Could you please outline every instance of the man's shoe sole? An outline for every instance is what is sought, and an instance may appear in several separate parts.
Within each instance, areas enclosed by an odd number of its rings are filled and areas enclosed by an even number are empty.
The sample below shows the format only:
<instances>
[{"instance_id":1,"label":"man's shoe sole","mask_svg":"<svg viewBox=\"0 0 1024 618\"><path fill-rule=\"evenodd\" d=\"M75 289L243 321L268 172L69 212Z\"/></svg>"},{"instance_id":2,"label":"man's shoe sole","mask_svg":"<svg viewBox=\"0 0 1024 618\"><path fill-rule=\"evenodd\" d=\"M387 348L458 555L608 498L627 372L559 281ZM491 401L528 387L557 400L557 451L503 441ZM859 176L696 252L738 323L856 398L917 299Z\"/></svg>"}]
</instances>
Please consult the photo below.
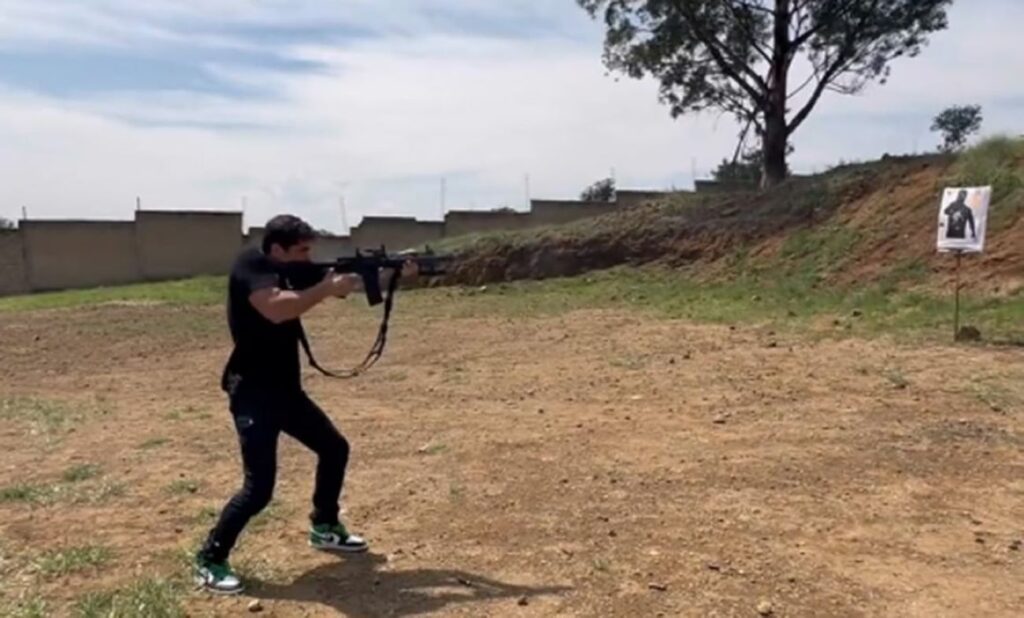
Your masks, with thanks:
<instances>
[{"instance_id":1,"label":"man's shoe sole","mask_svg":"<svg viewBox=\"0 0 1024 618\"><path fill-rule=\"evenodd\" d=\"M360 553L368 551L368 545L353 547L331 546L318 545L312 542L308 542L311 547L320 551L338 552L347 553Z\"/></svg>"},{"instance_id":2,"label":"man's shoe sole","mask_svg":"<svg viewBox=\"0 0 1024 618\"><path fill-rule=\"evenodd\" d=\"M196 578L194 581L198 588L215 595L224 596L231 596L240 594L246 590L242 587L232 590L225 590L216 588L208 584L201 578Z\"/></svg>"}]
</instances>

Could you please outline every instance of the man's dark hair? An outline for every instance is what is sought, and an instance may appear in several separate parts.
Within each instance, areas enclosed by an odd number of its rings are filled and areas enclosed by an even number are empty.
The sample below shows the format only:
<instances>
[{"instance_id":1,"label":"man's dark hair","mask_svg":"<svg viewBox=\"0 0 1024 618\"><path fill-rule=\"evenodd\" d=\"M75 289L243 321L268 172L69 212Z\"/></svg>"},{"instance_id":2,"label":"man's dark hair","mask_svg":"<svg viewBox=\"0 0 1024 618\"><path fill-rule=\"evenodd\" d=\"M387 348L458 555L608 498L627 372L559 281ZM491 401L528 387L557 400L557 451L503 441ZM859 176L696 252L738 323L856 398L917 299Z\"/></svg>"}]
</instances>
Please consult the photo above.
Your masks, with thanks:
<instances>
[{"instance_id":1,"label":"man's dark hair","mask_svg":"<svg viewBox=\"0 0 1024 618\"><path fill-rule=\"evenodd\" d=\"M302 241L313 240L317 236L312 227L300 218L293 215L278 215L269 220L266 225L262 241L262 251L269 254L272 244L277 244L286 250Z\"/></svg>"}]
</instances>

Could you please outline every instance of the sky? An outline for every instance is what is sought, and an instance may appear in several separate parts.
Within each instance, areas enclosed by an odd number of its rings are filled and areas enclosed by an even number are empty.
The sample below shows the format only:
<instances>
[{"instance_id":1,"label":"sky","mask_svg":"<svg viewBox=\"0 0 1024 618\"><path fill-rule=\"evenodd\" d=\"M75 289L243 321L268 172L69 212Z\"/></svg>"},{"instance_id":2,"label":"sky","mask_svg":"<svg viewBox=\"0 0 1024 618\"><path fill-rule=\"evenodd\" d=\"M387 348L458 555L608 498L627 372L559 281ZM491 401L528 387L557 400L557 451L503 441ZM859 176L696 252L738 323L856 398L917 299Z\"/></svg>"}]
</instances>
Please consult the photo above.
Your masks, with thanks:
<instances>
[{"instance_id":1,"label":"sky","mask_svg":"<svg viewBox=\"0 0 1024 618\"><path fill-rule=\"evenodd\" d=\"M731 117L714 112L672 119L657 97L657 83L608 73L602 62L603 27L571 0L123 0L0 0L0 217L44 219L131 219L138 199L144 209L244 211L244 227L257 226L281 211L300 215L319 228L342 233L366 215L401 215L436 221L449 209L527 208L527 198L571 199L593 181L612 175L621 189L688 189L733 152L738 129ZM921 56L895 61L888 84L873 84L856 97L828 93L795 135L791 168L806 174L840 162L935 149L941 138L929 130L933 116L951 104L979 103L984 111L983 135L1024 131L1024 70L1024 46L1018 43L1024 3L1017 0L955 0L948 30L932 36Z\"/></svg>"}]
</instances>

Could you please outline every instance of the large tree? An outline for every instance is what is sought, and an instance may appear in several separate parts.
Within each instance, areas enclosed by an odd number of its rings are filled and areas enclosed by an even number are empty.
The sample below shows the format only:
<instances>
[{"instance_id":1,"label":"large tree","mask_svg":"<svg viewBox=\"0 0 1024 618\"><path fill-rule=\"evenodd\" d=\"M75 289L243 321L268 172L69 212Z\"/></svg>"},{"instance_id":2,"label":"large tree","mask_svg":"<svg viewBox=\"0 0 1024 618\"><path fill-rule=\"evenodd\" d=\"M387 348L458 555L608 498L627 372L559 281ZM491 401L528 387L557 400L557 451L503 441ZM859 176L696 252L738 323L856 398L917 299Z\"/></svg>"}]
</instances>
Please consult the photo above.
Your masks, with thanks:
<instances>
[{"instance_id":1,"label":"large tree","mask_svg":"<svg viewBox=\"0 0 1024 618\"><path fill-rule=\"evenodd\" d=\"M953 0L576 0L593 18L602 13L606 31L603 60L608 68L638 79L649 74L660 81L660 99L670 105L672 117L713 108L733 115L745 126L754 125L763 152L762 186L769 186L785 179L787 145L791 136L805 120L827 89L846 94L858 93L872 80L886 81L891 61L900 56L917 56L928 35L947 26L946 10Z\"/></svg>"}]
</instances>

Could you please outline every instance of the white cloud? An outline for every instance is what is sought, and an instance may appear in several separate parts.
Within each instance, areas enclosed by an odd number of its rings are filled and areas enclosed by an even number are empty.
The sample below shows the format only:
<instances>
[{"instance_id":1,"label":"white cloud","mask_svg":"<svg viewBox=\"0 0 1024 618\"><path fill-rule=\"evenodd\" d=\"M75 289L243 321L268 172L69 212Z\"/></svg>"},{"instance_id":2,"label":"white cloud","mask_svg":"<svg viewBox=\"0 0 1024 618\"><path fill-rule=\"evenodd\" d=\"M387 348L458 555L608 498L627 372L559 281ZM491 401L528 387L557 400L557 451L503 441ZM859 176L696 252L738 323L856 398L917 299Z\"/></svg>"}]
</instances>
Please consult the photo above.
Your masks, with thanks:
<instances>
[{"instance_id":1,"label":"white cloud","mask_svg":"<svg viewBox=\"0 0 1024 618\"><path fill-rule=\"evenodd\" d=\"M702 176L732 151L737 130L730 118L709 115L673 120L657 101L655 84L605 76L600 60L600 27L575 7L557 10L542 2L490 3L429 0L398 11L367 0L344 4L364 11L341 11L338 4L307 1L285 7L282 2L131 2L106 0L101 11L85 10L80 3L11 3L17 11L0 11L0 34L63 36L93 39L90 44L127 44L137 40L135 24L147 25L146 41L192 41L202 45L247 46L253 42L203 28L182 28L180 23L209 25L219 19L280 26L335 20L392 34L331 44L279 45L272 50L282 57L324 62L323 71L287 73L221 63L207 65L217 76L240 84L268 86L274 97L249 99L191 92L119 92L60 99L14 90L0 91L0 170L0 216L17 217L23 204L33 217L129 217L139 194L145 207L238 209L244 195L248 205L246 224L257 225L280 209L299 212L321 227L339 230L339 198L344 190L351 225L365 214L400 214L435 220L439 215L439 180L446 176L448 208L524 206L524 174L529 174L533 197L570 197L614 167L620 186L661 188L688 181L693 163ZM1003 77L1024 68L1024 59L1007 14L1024 17L1018 5L999 19L957 12L950 31L937 36L920 58L898 62L889 86L870 86L862 97L827 97L796 136L795 168L803 171L845 158L867 158L935 143L926 131L930 116L952 102L1024 101L1023 87ZM476 36L438 27L428 11L445 7L505 20L525 14L581 29L581 38ZM1003 108L986 115L986 129L1012 128L1013 117ZM892 113L914 119L893 129Z\"/></svg>"},{"instance_id":2,"label":"white cloud","mask_svg":"<svg viewBox=\"0 0 1024 618\"><path fill-rule=\"evenodd\" d=\"M652 84L606 79L591 50L557 42L543 44L444 37L369 42L346 50L306 48L295 52L327 62L332 70L313 74L270 75L239 70L233 76L245 80L273 79L279 98L252 102L192 93L124 93L63 102L32 95L8 93L0 98L0 113L14 120L0 128L0 164L16 180L0 188L0 212L11 217L26 202L32 216L130 216L135 194L142 194L144 206L237 208L245 194L254 225L280 207L299 210L322 226L338 229L339 183L345 182L350 224L364 214L384 212L438 218L440 178L448 175L448 208L523 205L523 175L529 174L533 196L571 196L614 166L621 184L643 183L689 172L690 158L679 153L727 150L735 132L725 127L717 133L695 120L673 122L657 102ZM254 131L139 126L139 121L261 124L267 129Z\"/></svg>"}]
</instances>

